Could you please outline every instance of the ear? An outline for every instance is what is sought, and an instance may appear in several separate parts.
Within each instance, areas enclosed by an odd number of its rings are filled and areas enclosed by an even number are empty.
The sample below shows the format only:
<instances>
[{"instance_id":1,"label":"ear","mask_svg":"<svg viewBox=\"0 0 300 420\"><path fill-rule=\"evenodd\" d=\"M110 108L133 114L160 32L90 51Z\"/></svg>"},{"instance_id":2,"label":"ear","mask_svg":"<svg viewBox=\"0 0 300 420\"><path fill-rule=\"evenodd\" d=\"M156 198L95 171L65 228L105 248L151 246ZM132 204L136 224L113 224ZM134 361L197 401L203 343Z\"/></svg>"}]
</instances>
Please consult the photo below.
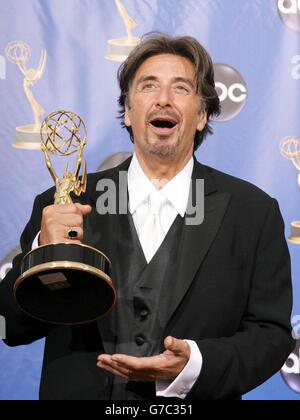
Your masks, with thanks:
<instances>
[{"instance_id":1,"label":"ear","mask_svg":"<svg viewBox=\"0 0 300 420\"><path fill-rule=\"evenodd\" d=\"M202 111L199 115L198 119L197 130L201 132L204 128L207 123L207 111Z\"/></svg>"},{"instance_id":2,"label":"ear","mask_svg":"<svg viewBox=\"0 0 300 420\"><path fill-rule=\"evenodd\" d=\"M130 112L130 107L127 101L126 100L125 109L124 122L126 126L127 127L131 127Z\"/></svg>"}]
</instances>

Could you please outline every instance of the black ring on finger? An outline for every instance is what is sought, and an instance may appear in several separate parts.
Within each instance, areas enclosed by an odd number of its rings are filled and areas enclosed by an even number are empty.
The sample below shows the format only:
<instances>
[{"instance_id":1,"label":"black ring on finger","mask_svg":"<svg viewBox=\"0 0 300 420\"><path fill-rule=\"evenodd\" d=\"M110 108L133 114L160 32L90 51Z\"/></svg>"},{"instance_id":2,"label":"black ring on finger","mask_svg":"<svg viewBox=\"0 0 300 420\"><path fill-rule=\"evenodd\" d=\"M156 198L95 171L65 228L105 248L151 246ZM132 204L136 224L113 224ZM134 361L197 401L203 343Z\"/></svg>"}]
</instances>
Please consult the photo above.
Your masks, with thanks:
<instances>
[{"instance_id":1,"label":"black ring on finger","mask_svg":"<svg viewBox=\"0 0 300 420\"><path fill-rule=\"evenodd\" d=\"M67 237L70 239L76 239L78 238L78 234L77 230L73 229L75 228L70 228L67 233Z\"/></svg>"}]
</instances>

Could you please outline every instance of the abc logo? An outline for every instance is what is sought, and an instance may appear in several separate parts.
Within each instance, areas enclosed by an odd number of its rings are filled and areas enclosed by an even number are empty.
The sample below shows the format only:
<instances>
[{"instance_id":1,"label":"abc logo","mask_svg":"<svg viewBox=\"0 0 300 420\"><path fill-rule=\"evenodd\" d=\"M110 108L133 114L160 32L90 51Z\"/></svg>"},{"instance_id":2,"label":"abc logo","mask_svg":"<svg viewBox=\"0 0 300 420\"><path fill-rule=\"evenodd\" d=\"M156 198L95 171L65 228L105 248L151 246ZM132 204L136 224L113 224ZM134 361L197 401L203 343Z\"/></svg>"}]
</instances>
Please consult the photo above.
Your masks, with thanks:
<instances>
[{"instance_id":1,"label":"abc logo","mask_svg":"<svg viewBox=\"0 0 300 420\"><path fill-rule=\"evenodd\" d=\"M278 0L278 9L280 16L282 20L285 24L288 27L292 30L299 32L300 32L300 0Z\"/></svg>"},{"instance_id":2,"label":"abc logo","mask_svg":"<svg viewBox=\"0 0 300 420\"><path fill-rule=\"evenodd\" d=\"M292 353L283 367L281 371L281 374L284 380L289 387L294 391L298 393L300 393L300 340L298 340L296 347L293 353Z\"/></svg>"},{"instance_id":3,"label":"abc logo","mask_svg":"<svg viewBox=\"0 0 300 420\"><path fill-rule=\"evenodd\" d=\"M247 97L247 87L245 82L243 78L239 72L231 66L223 64L214 64L215 76L215 81L216 89L218 93L222 108L221 115L217 119L217 121L227 121L234 118L241 112L245 105Z\"/></svg>"},{"instance_id":4,"label":"abc logo","mask_svg":"<svg viewBox=\"0 0 300 420\"><path fill-rule=\"evenodd\" d=\"M300 11L300 0L278 0L278 7L281 13L282 12L284 14L297 14L298 11Z\"/></svg>"}]
</instances>

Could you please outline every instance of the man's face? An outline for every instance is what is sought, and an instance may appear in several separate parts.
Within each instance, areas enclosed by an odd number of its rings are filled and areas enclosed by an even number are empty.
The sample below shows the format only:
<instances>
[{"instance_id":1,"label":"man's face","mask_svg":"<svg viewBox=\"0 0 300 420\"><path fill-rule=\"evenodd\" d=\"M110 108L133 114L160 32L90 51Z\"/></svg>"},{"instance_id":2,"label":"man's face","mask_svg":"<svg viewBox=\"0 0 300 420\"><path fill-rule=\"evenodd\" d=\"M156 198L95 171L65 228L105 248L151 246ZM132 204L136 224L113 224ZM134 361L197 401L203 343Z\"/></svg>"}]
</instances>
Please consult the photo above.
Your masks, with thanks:
<instances>
[{"instance_id":1,"label":"man's face","mask_svg":"<svg viewBox=\"0 0 300 420\"><path fill-rule=\"evenodd\" d=\"M187 59L180 56L168 54L162 54L148 58L139 68L132 83L126 106L125 119L125 125L132 128L136 152L144 155L155 155L161 158L169 158L176 156L183 160L193 155L194 139L196 130L202 131L207 121L207 116L200 97L196 89L196 78L194 65Z\"/></svg>"}]
</instances>

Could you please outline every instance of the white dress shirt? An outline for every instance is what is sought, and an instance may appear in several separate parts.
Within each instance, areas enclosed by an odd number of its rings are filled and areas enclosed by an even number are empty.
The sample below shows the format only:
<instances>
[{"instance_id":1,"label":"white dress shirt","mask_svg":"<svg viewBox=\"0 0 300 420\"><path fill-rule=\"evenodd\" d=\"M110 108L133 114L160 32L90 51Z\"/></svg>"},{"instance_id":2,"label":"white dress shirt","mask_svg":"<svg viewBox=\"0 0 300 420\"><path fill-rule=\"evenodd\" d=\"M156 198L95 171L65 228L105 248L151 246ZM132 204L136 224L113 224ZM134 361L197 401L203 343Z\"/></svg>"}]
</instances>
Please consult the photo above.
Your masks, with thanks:
<instances>
[{"instance_id":1,"label":"white dress shirt","mask_svg":"<svg viewBox=\"0 0 300 420\"><path fill-rule=\"evenodd\" d=\"M169 182L165 180L153 180L153 182L165 186L158 191L152 182L148 178L143 171L135 154L131 162L128 172L129 210L132 216L139 237L146 218L150 210L150 195L161 196L166 199L160 211L160 220L164 238L179 213L183 219L187 208L192 173L194 164L193 157L181 172Z\"/></svg>"},{"instance_id":2,"label":"white dress shirt","mask_svg":"<svg viewBox=\"0 0 300 420\"><path fill-rule=\"evenodd\" d=\"M163 205L160 210L160 219L163 236L161 242L162 242L179 213L182 218L184 218L187 207L190 189L191 177L194 165L194 161L192 157L180 173L170 181L155 180L152 184L143 171L135 154L129 167L128 174L129 210L132 215L136 230L139 237L146 218L150 210L149 198L151 194L155 194L162 195L165 199ZM190 340L184 340L189 344L191 352L189 361L183 370L174 381L156 381L156 395L164 397L175 397L184 399L193 386L201 372L203 361L202 355L196 343ZM38 244L39 232L32 245L32 249L38 248ZM159 191L155 188L154 184L164 185ZM155 253L149 257L145 256L148 263L150 262ZM147 244L141 243L143 251ZM156 244L158 249L160 244Z\"/></svg>"},{"instance_id":3,"label":"white dress shirt","mask_svg":"<svg viewBox=\"0 0 300 420\"><path fill-rule=\"evenodd\" d=\"M143 171L135 154L129 167L128 174L129 210L132 215L134 224L139 237L144 223L150 209L149 199L151 194L160 194L166 199L160 211L160 220L164 238L178 215L184 217L187 209L191 180L194 164L193 157L178 175L167 183L163 181L155 180L154 183L150 181ZM184 399L196 381L201 372L203 361L201 353L196 343L190 340L186 340L190 346L191 352L190 359L184 369L174 381L156 381L156 392L157 396L170 397L175 397ZM147 252L144 251L148 264L156 252L148 258L146 256ZM159 191L155 188L154 184L164 185ZM141 242L142 249L147 245Z\"/></svg>"}]
</instances>

